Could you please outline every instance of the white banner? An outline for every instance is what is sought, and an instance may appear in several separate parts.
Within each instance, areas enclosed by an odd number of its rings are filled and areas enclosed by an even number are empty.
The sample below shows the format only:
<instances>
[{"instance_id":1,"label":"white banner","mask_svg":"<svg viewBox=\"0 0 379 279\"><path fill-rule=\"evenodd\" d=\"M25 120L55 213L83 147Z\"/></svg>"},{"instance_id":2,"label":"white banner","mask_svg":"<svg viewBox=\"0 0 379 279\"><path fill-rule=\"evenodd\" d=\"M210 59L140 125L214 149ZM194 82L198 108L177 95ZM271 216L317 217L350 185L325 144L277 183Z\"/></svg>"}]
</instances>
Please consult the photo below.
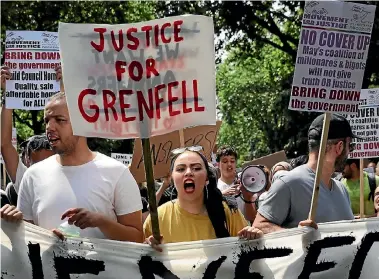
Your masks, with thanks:
<instances>
[{"instance_id":1,"label":"white banner","mask_svg":"<svg viewBox=\"0 0 379 279\"><path fill-rule=\"evenodd\" d=\"M145 138L167 133L191 126L216 124L214 30L212 18L201 16L183 16L166 18L145 22L116 25L59 23L59 40L61 49L63 77L67 98L74 134L89 137L96 137L120 139L127 138Z\"/></svg>"},{"instance_id":2,"label":"white banner","mask_svg":"<svg viewBox=\"0 0 379 279\"><path fill-rule=\"evenodd\" d=\"M379 157L379 88L374 89L362 89L361 91L359 108L357 114L351 114L346 116L349 121L353 131L355 134L364 138L363 140L359 139L352 139L356 144L355 150L349 154L349 158L366 158Z\"/></svg>"},{"instance_id":3,"label":"white banner","mask_svg":"<svg viewBox=\"0 0 379 279\"><path fill-rule=\"evenodd\" d=\"M57 32L33 31L6 31L5 50L4 56L5 58L5 65L10 68L12 75L12 79L6 81L6 108L33 110L40 110L44 108L46 100L56 93L60 91L60 86L56 79L55 68L60 65L60 58Z\"/></svg>"},{"instance_id":4,"label":"white banner","mask_svg":"<svg viewBox=\"0 0 379 279\"><path fill-rule=\"evenodd\" d=\"M111 157L119 161L125 165L128 166L131 164L132 160L132 154L113 153L111 153Z\"/></svg>"},{"instance_id":5,"label":"white banner","mask_svg":"<svg viewBox=\"0 0 379 279\"><path fill-rule=\"evenodd\" d=\"M363 77L366 64L375 12L375 6L338 1L306 1L305 6L296 61L296 66L290 100L289 109L301 111L322 112L357 113Z\"/></svg>"},{"instance_id":6,"label":"white banner","mask_svg":"<svg viewBox=\"0 0 379 279\"><path fill-rule=\"evenodd\" d=\"M93 279L97 278L110 279L151 279L155 278L172 279L244 279L248 278L283 279L374 279L379 272L379 217L354 221L320 224L317 231L307 228L297 228L267 235L262 240L244 241L233 238L170 244L164 245L162 253L154 252L148 245L96 239L73 238L62 242L49 232L30 224L19 225L2 221L1 250L1 264L2 278L7 279L23 278L40 279L64 279L70 278Z\"/></svg>"}]
</instances>

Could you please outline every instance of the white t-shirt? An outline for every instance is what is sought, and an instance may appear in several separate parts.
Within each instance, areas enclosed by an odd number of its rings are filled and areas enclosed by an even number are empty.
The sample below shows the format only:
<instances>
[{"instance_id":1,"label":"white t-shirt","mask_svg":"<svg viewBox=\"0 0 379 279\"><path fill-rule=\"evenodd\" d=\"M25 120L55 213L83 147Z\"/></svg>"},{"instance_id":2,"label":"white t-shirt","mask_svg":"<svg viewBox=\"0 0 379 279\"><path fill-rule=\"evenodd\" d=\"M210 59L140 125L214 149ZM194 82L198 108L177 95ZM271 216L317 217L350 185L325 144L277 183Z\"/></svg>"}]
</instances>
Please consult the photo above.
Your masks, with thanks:
<instances>
[{"instance_id":1,"label":"white t-shirt","mask_svg":"<svg viewBox=\"0 0 379 279\"><path fill-rule=\"evenodd\" d=\"M19 158L17 169L16 172L16 180L14 181L12 181L14 189L15 189L16 193L18 193L19 192L20 184L25 172L26 172L27 168Z\"/></svg>"},{"instance_id":2,"label":"white t-shirt","mask_svg":"<svg viewBox=\"0 0 379 279\"><path fill-rule=\"evenodd\" d=\"M57 155L54 155L30 167L25 173L21 183L18 195L18 207L23 213L25 220L32 220L36 225L50 230L58 227L66 220L61 220L61 215L67 210L71 208L84 208L90 211L100 213L116 221L116 216L132 213L142 209L142 203L138 185L127 167L120 162L98 152L96 156L91 162L78 166L63 166L57 162ZM104 234L97 228L87 228L80 231L82 237L105 238Z\"/></svg>"},{"instance_id":3,"label":"white t-shirt","mask_svg":"<svg viewBox=\"0 0 379 279\"><path fill-rule=\"evenodd\" d=\"M236 199L238 206L238 207L241 212L245 217L246 219L245 202L239 197L236 198ZM233 183L229 185L230 184L227 184L223 181L220 179L218 179L218 181L217 188L221 191L225 190L232 186L233 184Z\"/></svg>"}]
</instances>

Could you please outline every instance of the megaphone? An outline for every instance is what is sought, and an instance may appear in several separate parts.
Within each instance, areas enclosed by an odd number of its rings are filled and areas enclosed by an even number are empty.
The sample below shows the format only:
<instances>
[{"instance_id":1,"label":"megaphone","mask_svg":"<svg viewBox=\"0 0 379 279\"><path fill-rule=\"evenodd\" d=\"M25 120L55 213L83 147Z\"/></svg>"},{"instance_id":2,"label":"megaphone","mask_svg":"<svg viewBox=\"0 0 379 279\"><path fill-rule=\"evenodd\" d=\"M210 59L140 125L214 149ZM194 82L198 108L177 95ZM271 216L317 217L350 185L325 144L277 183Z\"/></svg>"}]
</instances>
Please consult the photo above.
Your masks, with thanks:
<instances>
[{"instance_id":1,"label":"megaphone","mask_svg":"<svg viewBox=\"0 0 379 279\"><path fill-rule=\"evenodd\" d=\"M264 170L264 166L258 165L251 165L244 168L241 174L240 179L242 186L248 191L252 193L257 193L261 192L266 188L268 181L268 177L265 171Z\"/></svg>"}]
</instances>

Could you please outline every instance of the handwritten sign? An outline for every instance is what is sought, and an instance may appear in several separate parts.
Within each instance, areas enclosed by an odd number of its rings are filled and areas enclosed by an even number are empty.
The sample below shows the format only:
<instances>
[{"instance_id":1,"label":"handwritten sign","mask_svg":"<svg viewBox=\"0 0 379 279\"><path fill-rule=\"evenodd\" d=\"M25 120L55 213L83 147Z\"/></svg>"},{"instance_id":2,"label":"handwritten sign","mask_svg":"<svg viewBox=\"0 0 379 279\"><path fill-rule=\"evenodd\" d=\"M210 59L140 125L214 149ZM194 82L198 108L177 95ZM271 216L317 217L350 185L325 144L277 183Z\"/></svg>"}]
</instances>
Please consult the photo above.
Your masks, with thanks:
<instances>
[{"instance_id":1,"label":"handwritten sign","mask_svg":"<svg viewBox=\"0 0 379 279\"><path fill-rule=\"evenodd\" d=\"M128 166L131 164L132 160L132 154L113 153L111 153L111 157L114 159L119 161L125 165Z\"/></svg>"},{"instance_id":2,"label":"handwritten sign","mask_svg":"<svg viewBox=\"0 0 379 279\"><path fill-rule=\"evenodd\" d=\"M324 112L357 113L361 87L370 43L372 27L375 14L375 6L344 2L314 1L306 1L305 6L296 61L296 67L291 94L289 109L301 111Z\"/></svg>"},{"instance_id":3,"label":"handwritten sign","mask_svg":"<svg viewBox=\"0 0 379 279\"><path fill-rule=\"evenodd\" d=\"M351 114L346 116L350 123L352 129L354 133L363 138L364 139L352 139L356 144L355 150L349 154L349 158L366 158L379 157L379 88L375 89L362 89L360 97L361 97L358 111L355 115Z\"/></svg>"},{"instance_id":4,"label":"handwritten sign","mask_svg":"<svg viewBox=\"0 0 379 279\"><path fill-rule=\"evenodd\" d=\"M6 80L6 90L5 95L7 108L31 110L40 110L44 108L46 101L53 95L60 91L60 86L56 79L55 68L60 65L60 59L58 39L58 34L55 32L31 31L6 31L5 48L5 65L10 68L12 75L11 80Z\"/></svg>"},{"instance_id":5,"label":"handwritten sign","mask_svg":"<svg viewBox=\"0 0 379 279\"><path fill-rule=\"evenodd\" d=\"M162 178L168 174L170 166L171 152L172 150L180 147L180 139L179 132L176 131L169 134L153 137L150 140L154 174L154 178ZM202 146L204 150L204 154L210 162L211 154L217 138L218 131L221 125L221 121L217 121L217 125L198 126L189 128L183 130L185 146L191 146L198 145ZM138 183L145 181L145 173L143 159L141 140L136 140L134 147L132 164L130 170Z\"/></svg>"},{"instance_id":6,"label":"handwritten sign","mask_svg":"<svg viewBox=\"0 0 379 279\"><path fill-rule=\"evenodd\" d=\"M66 92L72 92L66 96L71 116L74 120L73 127L74 134L89 137L98 137L119 139L126 138L146 138L164 134L190 126L205 125L212 125L216 123L215 91L214 30L212 18L191 15L160 19L146 22L116 25L59 23L59 39L63 61L62 67Z\"/></svg>"},{"instance_id":7,"label":"handwritten sign","mask_svg":"<svg viewBox=\"0 0 379 279\"><path fill-rule=\"evenodd\" d=\"M58 242L51 232L25 222L20 225L3 221L1 223L1 264L2 278L58 279L79 277L83 279L139 278L144 279L154 278L197 279L227 279L264 278L303 279L307 278L318 279L334 278L339 279L374 279L378 271L379 243L379 218L370 218L365 220L320 224L317 231L307 228L297 228L269 234L260 240L244 241L235 237L162 245L163 253L155 252L146 244L93 239L73 238Z\"/></svg>"}]
</instances>

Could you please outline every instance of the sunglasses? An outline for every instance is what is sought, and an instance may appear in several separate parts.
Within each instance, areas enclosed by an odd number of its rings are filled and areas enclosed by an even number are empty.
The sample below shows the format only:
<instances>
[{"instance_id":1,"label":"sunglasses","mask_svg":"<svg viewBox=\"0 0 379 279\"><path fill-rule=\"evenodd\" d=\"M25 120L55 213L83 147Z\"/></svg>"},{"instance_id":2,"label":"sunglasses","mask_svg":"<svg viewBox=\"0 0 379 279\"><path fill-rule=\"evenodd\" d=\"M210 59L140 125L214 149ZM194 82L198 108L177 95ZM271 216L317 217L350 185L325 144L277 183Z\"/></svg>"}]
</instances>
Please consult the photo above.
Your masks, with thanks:
<instances>
[{"instance_id":1,"label":"sunglasses","mask_svg":"<svg viewBox=\"0 0 379 279\"><path fill-rule=\"evenodd\" d=\"M172 150L171 153L173 155L177 155L182 153L186 151L190 151L197 152L203 151L203 147L201 146L189 146L191 147L177 148Z\"/></svg>"}]
</instances>

